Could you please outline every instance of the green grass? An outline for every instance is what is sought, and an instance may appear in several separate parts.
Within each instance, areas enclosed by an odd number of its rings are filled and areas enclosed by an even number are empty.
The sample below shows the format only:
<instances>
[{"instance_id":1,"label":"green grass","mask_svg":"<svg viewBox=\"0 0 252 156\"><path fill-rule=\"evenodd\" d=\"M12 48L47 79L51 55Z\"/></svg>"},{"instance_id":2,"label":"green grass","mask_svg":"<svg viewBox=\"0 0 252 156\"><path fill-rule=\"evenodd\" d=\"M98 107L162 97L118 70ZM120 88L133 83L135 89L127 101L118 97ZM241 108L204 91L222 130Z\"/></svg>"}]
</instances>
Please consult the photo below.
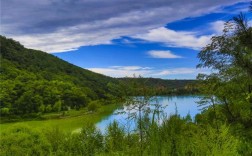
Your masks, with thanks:
<instances>
[{"instance_id":1,"label":"green grass","mask_svg":"<svg viewBox=\"0 0 252 156\"><path fill-rule=\"evenodd\" d=\"M58 128L63 131L67 132L71 132L79 128L81 128L87 123L94 123L94 124L100 121L105 117L111 114L118 106L117 104L110 104L108 105L102 106L97 112L93 113L88 113L85 109L83 110L78 111L74 110L69 111L65 117L63 118L51 119L45 120L29 121L25 121L12 123L8 123L0 124L0 132L1 132L9 127L22 123L37 129L50 128ZM49 114L46 114L45 117L47 118L60 116L59 113L53 113Z\"/></svg>"},{"instance_id":2,"label":"green grass","mask_svg":"<svg viewBox=\"0 0 252 156\"><path fill-rule=\"evenodd\" d=\"M65 111L65 115L63 115L63 112L57 112L47 113L41 116L42 119L59 119L73 117L82 116L88 113L88 110L85 108L78 110L73 109L69 111Z\"/></svg>"}]
</instances>

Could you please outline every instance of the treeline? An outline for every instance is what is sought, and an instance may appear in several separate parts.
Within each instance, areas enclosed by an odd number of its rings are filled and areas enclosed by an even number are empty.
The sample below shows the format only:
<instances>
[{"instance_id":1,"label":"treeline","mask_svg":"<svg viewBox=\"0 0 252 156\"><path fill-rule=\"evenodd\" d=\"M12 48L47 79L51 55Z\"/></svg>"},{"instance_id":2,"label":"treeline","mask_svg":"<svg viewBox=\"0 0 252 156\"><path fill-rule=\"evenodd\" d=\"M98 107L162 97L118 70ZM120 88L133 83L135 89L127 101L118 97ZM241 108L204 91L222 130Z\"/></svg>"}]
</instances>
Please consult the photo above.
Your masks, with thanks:
<instances>
[{"instance_id":1,"label":"treeline","mask_svg":"<svg viewBox=\"0 0 252 156\"><path fill-rule=\"evenodd\" d=\"M119 81L115 79L80 68L66 62L52 55L39 51L24 48L21 44L13 40L0 36L1 47L0 88L1 86L0 101L0 109L1 117L6 116L10 116L32 114L50 112L54 111L54 112L71 109L79 109L86 106L91 101L99 99L109 100L121 96L120 88L118 87Z\"/></svg>"},{"instance_id":2,"label":"treeline","mask_svg":"<svg viewBox=\"0 0 252 156\"><path fill-rule=\"evenodd\" d=\"M131 78L128 77L124 78L119 78L122 82L128 84L132 84L132 83L144 85L146 87L150 89L153 89L156 95L174 95L193 94L197 94L199 93L198 82L197 80L168 80L157 78L147 78L139 77Z\"/></svg>"}]
</instances>

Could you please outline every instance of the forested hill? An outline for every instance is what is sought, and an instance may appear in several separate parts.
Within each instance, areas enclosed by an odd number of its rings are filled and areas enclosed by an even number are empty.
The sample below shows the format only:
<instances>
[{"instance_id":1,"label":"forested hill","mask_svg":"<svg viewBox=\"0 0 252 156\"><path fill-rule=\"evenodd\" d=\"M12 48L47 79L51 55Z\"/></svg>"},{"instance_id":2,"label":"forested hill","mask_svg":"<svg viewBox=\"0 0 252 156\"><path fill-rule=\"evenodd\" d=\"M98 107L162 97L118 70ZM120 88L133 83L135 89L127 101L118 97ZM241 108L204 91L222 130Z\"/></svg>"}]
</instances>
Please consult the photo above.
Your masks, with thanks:
<instances>
[{"instance_id":1,"label":"forested hill","mask_svg":"<svg viewBox=\"0 0 252 156\"><path fill-rule=\"evenodd\" d=\"M116 89L117 79L116 79L92 72L73 65L54 56L41 51L29 49L26 48L16 41L0 36L1 50L1 69L0 67L1 77L1 92L0 97L1 101L0 108L6 110L8 113L21 114L37 112L46 112L53 111L53 109L65 109L70 106L79 108L86 105L88 101L103 98L109 98L112 96L116 96L120 93Z\"/></svg>"},{"instance_id":2,"label":"forested hill","mask_svg":"<svg viewBox=\"0 0 252 156\"><path fill-rule=\"evenodd\" d=\"M64 81L70 80L78 85L89 87L95 90L101 87L109 81L115 82L117 81L109 77L95 73L90 71L71 64L54 56L44 52L25 48L22 45L15 41L1 36L1 54L3 59L11 62L16 68L25 70L29 72L35 73L41 77L47 80L54 80L56 79Z\"/></svg>"},{"instance_id":3,"label":"forested hill","mask_svg":"<svg viewBox=\"0 0 252 156\"><path fill-rule=\"evenodd\" d=\"M196 81L198 80L190 80L184 79L186 80L169 79L152 78L144 78L140 77L142 78L119 78L119 80L126 82L131 81L133 79L137 79L135 80L139 82L140 83L145 83L147 86L152 87L165 87L171 89L175 89L184 88L189 85L191 84L192 85L198 82Z\"/></svg>"},{"instance_id":4,"label":"forested hill","mask_svg":"<svg viewBox=\"0 0 252 156\"><path fill-rule=\"evenodd\" d=\"M137 78L132 78L126 77L128 78L119 78L119 80L127 84L128 84L134 81L135 83L142 84L149 88L155 89L156 94L162 95L173 94L191 94L198 93L197 84L197 80L181 80L173 79L175 80L169 79L151 78L145 78L141 77Z\"/></svg>"}]
</instances>

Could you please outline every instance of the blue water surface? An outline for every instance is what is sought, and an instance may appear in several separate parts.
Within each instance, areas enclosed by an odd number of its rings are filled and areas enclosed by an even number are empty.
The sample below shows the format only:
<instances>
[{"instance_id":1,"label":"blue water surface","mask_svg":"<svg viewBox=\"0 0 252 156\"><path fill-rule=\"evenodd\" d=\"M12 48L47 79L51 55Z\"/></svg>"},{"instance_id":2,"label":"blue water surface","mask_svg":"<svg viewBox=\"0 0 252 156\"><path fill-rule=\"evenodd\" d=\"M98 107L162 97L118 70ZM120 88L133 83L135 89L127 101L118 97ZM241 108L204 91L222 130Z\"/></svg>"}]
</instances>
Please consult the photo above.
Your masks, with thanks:
<instances>
[{"instance_id":1,"label":"blue water surface","mask_svg":"<svg viewBox=\"0 0 252 156\"><path fill-rule=\"evenodd\" d=\"M201 112L201 109L196 102L200 100L200 96L192 95L184 95L182 96L159 96L155 97L155 102L151 102L154 103L159 103L157 104L164 107L163 111L166 116L169 117L169 116L175 114L176 112L182 117L186 117L189 113L192 119L194 119L195 115ZM135 121L129 119L129 115L137 111L135 110L129 110L129 106L125 106L121 108L114 111L114 113L107 117L103 119L103 120L96 124L97 128L99 129L104 133L106 129L107 126L114 121L118 122L120 126L124 127L126 131L127 130L132 130L136 128ZM151 106L150 109L154 109L154 106ZM124 113L118 113L120 112L126 112Z\"/></svg>"}]
</instances>

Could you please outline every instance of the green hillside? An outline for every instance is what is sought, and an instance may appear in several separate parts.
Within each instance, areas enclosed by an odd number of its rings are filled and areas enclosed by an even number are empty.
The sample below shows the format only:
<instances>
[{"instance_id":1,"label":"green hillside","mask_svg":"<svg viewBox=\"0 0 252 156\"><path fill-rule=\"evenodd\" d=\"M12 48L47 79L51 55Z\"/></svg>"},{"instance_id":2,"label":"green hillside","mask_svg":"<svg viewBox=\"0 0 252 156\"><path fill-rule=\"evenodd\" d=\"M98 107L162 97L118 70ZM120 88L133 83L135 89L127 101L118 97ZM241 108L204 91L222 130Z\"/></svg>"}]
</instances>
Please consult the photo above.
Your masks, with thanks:
<instances>
[{"instance_id":1,"label":"green hillside","mask_svg":"<svg viewBox=\"0 0 252 156\"><path fill-rule=\"evenodd\" d=\"M47 112L64 110L70 107L78 109L81 107L86 106L89 101L99 99L107 99L115 96L119 96L119 92L113 84L118 84L118 80L80 68L54 56L41 51L29 49L26 48L16 41L0 36L1 48L1 66L0 70L1 74L0 76L1 80L1 92L0 96L1 102L0 107L2 116L7 115L14 114L18 115L22 114L42 112Z\"/></svg>"}]
</instances>

